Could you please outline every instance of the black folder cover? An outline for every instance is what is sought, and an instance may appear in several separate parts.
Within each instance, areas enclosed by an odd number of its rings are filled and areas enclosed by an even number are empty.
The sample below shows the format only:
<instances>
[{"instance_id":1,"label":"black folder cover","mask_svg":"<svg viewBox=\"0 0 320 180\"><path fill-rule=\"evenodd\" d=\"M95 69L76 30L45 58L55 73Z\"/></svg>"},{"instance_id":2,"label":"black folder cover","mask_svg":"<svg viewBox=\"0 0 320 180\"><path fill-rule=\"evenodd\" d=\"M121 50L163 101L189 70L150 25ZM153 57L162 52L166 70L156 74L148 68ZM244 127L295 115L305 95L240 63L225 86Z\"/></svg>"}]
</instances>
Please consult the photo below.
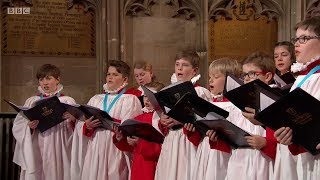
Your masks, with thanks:
<instances>
[{"instance_id":1,"label":"black folder cover","mask_svg":"<svg viewBox=\"0 0 320 180\"><path fill-rule=\"evenodd\" d=\"M179 81L179 82L172 84L164 88L160 91L156 93L155 92L155 96L161 106L164 107L172 108L177 102L184 94L189 93L196 95L198 95L197 94L193 85L190 81L184 81L186 82Z\"/></svg>"},{"instance_id":2,"label":"black folder cover","mask_svg":"<svg viewBox=\"0 0 320 180\"><path fill-rule=\"evenodd\" d=\"M125 136L136 136L150 142L154 142L157 143L162 144L164 140L164 136L150 124L141 122L133 119L129 119L125 121L118 127Z\"/></svg>"},{"instance_id":3,"label":"black folder cover","mask_svg":"<svg viewBox=\"0 0 320 180\"><path fill-rule=\"evenodd\" d=\"M314 155L319 154L320 151L315 149L315 148L320 141L320 133L318 133L320 128L320 112L318 107L320 107L320 101L315 98L300 88L297 88L291 92L277 101L276 101L264 109L260 112L256 114L255 118L262 123L274 130L276 130L282 127L289 127L293 129L293 142L302 146L307 150Z\"/></svg>"},{"instance_id":4,"label":"black folder cover","mask_svg":"<svg viewBox=\"0 0 320 180\"><path fill-rule=\"evenodd\" d=\"M281 94L274 90L269 86L258 79L255 80L250 82L246 84L241 85L238 87L227 91L231 88L225 87L224 94L224 96L236 106L243 111L245 111L245 107L249 107L258 110L259 108L259 102L257 99L257 87L260 87L260 89L265 89L268 91L278 95L281 96ZM227 81L226 84L228 84Z\"/></svg>"},{"instance_id":5,"label":"black folder cover","mask_svg":"<svg viewBox=\"0 0 320 180\"><path fill-rule=\"evenodd\" d=\"M274 76L274 81L277 86L278 87L274 88L276 90L282 94L283 95L285 95L289 93L292 86L295 81L295 78L292 73L289 72L284 74L280 76L279 77L276 73Z\"/></svg>"},{"instance_id":6,"label":"black folder cover","mask_svg":"<svg viewBox=\"0 0 320 180\"><path fill-rule=\"evenodd\" d=\"M101 123L100 127L105 129L108 130L112 130L112 125L115 123L112 117L106 112L98 108L88 105L84 105L86 104L78 106L80 107L78 108L85 114L86 118L91 118L89 117L94 116L94 119L98 119L102 122Z\"/></svg>"},{"instance_id":7,"label":"black folder cover","mask_svg":"<svg viewBox=\"0 0 320 180\"><path fill-rule=\"evenodd\" d=\"M246 136L250 136L250 134L238 127L232 123L225 119L216 119L212 120L199 120L194 123L196 123L196 127L199 127L205 131L212 129L216 131L219 137L220 138L229 144L234 148L241 148L250 147L250 145L249 145L244 137Z\"/></svg>"},{"instance_id":8,"label":"black folder cover","mask_svg":"<svg viewBox=\"0 0 320 180\"><path fill-rule=\"evenodd\" d=\"M60 103L60 101L58 97L54 96L48 98L42 99L35 102L33 107L29 108L28 107L18 106L13 103L6 100L5 101L10 105L18 112L22 111L25 116L30 120L39 120L39 123L37 128L42 132L43 132L60 123L65 120L62 117L65 112L66 112L68 107L66 104Z\"/></svg>"},{"instance_id":9,"label":"black folder cover","mask_svg":"<svg viewBox=\"0 0 320 180\"><path fill-rule=\"evenodd\" d=\"M194 123L197 119L202 118L206 118L209 114L211 117L220 118L224 118L228 117L229 113L230 112L228 112L196 95L189 93L188 93L183 96L182 97L167 114L169 116L175 119L184 124L185 123Z\"/></svg>"}]
</instances>

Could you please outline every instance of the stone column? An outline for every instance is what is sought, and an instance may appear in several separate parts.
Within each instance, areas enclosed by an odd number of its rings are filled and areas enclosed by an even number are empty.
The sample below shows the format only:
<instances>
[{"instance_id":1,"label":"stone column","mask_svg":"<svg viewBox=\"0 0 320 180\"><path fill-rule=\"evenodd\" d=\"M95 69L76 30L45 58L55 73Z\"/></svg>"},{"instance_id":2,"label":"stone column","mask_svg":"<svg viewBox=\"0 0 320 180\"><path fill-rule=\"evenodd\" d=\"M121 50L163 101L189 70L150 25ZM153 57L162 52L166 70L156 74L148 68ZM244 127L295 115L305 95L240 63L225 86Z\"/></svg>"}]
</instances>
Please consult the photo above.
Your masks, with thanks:
<instances>
[{"instance_id":1,"label":"stone column","mask_svg":"<svg viewBox=\"0 0 320 180\"><path fill-rule=\"evenodd\" d=\"M106 15L107 15L106 19L107 25L107 36L108 44L107 49L108 53L107 58L108 56L108 60L120 60L120 1L118 0L108 0L107 3Z\"/></svg>"}]
</instances>

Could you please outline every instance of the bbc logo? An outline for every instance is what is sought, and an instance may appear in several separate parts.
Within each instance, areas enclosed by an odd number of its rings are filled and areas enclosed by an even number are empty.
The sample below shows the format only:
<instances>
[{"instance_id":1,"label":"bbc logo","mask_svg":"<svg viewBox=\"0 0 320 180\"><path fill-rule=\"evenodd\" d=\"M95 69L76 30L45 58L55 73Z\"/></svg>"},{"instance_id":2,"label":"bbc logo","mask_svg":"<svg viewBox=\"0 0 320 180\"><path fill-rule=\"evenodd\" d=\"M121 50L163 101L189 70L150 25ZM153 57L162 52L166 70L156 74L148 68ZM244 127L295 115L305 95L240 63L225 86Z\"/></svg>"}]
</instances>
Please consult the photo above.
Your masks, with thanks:
<instances>
[{"instance_id":1,"label":"bbc logo","mask_svg":"<svg viewBox=\"0 0 320 180\"><path fill-rule=\"evenodd\" d=\"M8 8L7 9L7 14L30 14L30 7L10 7Z\"/></svg>"}]
</instances>

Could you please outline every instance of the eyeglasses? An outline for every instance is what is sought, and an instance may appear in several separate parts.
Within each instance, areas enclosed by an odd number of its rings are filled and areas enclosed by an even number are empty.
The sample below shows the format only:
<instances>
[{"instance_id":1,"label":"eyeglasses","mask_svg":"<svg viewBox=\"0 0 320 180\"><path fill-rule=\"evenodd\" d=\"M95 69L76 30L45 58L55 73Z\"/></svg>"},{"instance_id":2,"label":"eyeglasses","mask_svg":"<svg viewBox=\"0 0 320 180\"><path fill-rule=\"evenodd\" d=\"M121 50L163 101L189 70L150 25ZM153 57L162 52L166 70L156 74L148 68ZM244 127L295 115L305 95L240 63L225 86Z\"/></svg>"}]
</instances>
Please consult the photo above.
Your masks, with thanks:
<instances>
[{"instance_id":1,"label":"eyeglasses","mask_svg":"<svg viewBox=\"0 0 320 180\"><path fill-rule=\"evenodd\" d=\"M248 78L252 79L257 78L258 75L265 74L265 72L259 71L251 71L247 73L241 73L240 77L242 78L240 79L244 79L243 80L248 77Z\"/></svg>"},{"instance_id":2,"label":"eyeglasses","mask_svg":"<svg viewBox=\"0 0 320 180\"><path fill-rule=\"evenodd\" d=\"M313 39L320 39L320 36L299 36L301 37L293 38L291 39L293 44L295 44L297 41L301 44L305 44L308 40Z\"/></svg>"}]
</instances>

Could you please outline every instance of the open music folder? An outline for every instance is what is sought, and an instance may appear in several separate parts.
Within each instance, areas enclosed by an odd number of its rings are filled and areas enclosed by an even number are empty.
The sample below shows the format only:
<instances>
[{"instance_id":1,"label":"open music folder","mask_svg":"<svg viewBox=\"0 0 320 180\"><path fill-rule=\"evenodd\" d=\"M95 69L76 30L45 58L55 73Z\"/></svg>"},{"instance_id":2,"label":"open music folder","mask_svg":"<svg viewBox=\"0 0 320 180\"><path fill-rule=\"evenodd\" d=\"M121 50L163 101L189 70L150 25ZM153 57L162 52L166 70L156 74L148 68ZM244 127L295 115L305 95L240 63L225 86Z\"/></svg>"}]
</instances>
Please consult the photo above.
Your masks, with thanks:
<instances>
[{"instance_id":1,"label":"open music folder","mask_svg":"<svg viewBox=\"0 0 320 180\"><path fill-rule=\"evenodd\" d=\"M268 85L261 81L261 80L257 79L248 83L244 84L236 77L230 74L228 74L226 78L225 86L223 95L236 106L240 109L240 110L245 111L245 107L249 107L254 109L259 110L259 106L258 93L259 91L264 90L268 91L268 92L280 97L282 96L280 93L273 89Z\"/></svg>"},{"instance_id":2,"label":"open music folder","mask_svg":"<svg viewBox=\"0 0 320 180\"><path fill-rule=\"evenodd\" d=\"M113 124L119 125L117 124L119 123L114 122L114 119L106 112L98 108L88 105L83 104L85 105L80 105L79 108L84 114L86 118L90 118L90 117L94 116L94 119L99 119L101 123L102 124L98 127L108 130L112 130Z\"/></svg>"},{"instance_id":3,"label":"open music folder","mask_svg":"<svg viewBox=\"0 0 320 180\"><path fill-rule=\"evenodd\" d=\"M164 140L164 136L150 124L141 122L134 119L128 119L126 120L118 126L119 130L126 136L136 136L150 142L154 142L157 143L162 144Z\"/></svg>"},{"instance_id":4,"label":"open music folder","mask_svg":"<svg viewBox=\"0 0 320 180\"><path fill-rule=\"evenodd\" d=\"M320 133L318 133L320 128L320 112L318 107L320 107L320 101L315 98L300 88L293 89L293 91L277 100L274 100L273 98L262 92L260 94L261 101L260 102L261 111L255 115L255 119L274 130L276 130L282 127L290 127L293 131L293 143L298 144L302 146L313 155L319 154L320 151L316 149L317 144L320 143Z\"/></svg>"},{"instance_id":5,"label":"open music folder","mask_svg":"<svg viewBox=\"0 0 320 180\"><path fill-rule=\"evenodd\" d=\"M72 105L64 104L66 103L61 103L58 97L54 96L48 98L42 99L35 102L33 107L30 108L28 107L19 106L9 101L5 100L4 101L8 103L11 106L18 112L22 111L25 116L31 121L35 120L39 120L39 123L37 127L40 131L41 132L43 132L55 126L65 120L62 116Z\"/></svg>"}]
</instances>

